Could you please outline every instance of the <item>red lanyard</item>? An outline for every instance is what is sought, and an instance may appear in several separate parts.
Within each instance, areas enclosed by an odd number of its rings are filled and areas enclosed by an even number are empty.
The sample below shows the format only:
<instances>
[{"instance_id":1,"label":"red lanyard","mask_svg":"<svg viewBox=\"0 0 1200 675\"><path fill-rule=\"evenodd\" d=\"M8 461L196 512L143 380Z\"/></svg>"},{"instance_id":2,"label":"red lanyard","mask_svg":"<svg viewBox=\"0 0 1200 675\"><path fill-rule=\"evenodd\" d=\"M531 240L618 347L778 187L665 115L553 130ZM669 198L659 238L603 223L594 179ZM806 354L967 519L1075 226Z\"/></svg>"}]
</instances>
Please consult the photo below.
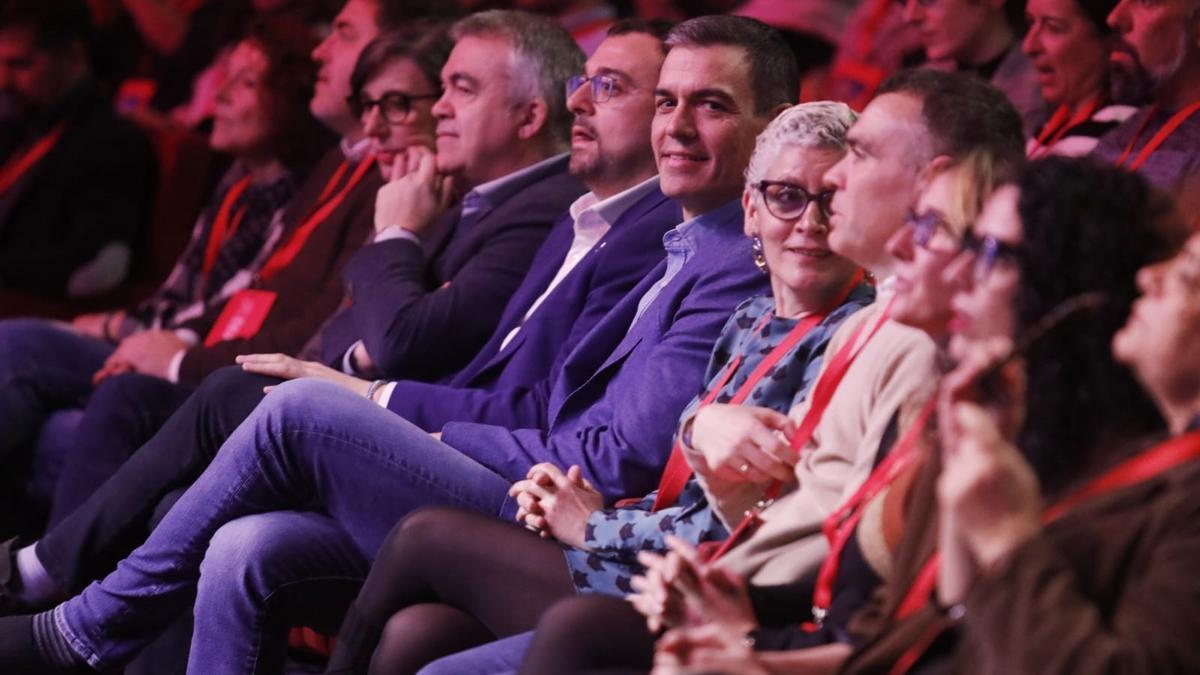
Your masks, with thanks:
<instances>
[{"instance_id":1,"label":"red lanyard","mask_svg":"<svg viewBox=\"0 0 1200 675\"><path fill-rule=\"evenodd\" d=\"M814 313L799 322L756 368L728 402L732 405L738 405L742 403L756 384L764 377L767 371L789 351L823 319L824 315ZM676 441L661 478L652 510L656 512L675 504L692 473L683 452L681 443ZM739 354L726 366L708 393L699 403L698 409L710 404L721 391L741 365L743 355ZM773 314L769 312L754 328L752 334L757 334Z\"/></svg>"},{"instance_id":2,"label":"red lanyard","mask_svg":"<svg viewBox=\"0 0 1200 675\"><path fill-rule=\"evenodd\" d=\"M865 275L860 269L853 277L835 301L821 311L812 314L800 321L789 333L758 365L730 399L729 404L738 406L747 398L753 389L785 355L832 311L843 304L855 287L861 283ZM675 504L692 473L680 443L676 441L663 472L652 509L656 512ZM710 405L741 365L743 356L739 353L722 371L708 393L700 402L697 409ZM751 335L758 334L774 313L769 311L755 326Z\"/></svg>"},{"instance_id":3,"label":"red lanyard","mask_svg":"<svg viewBox=\"0 0 1200 675\"><path fill-rule=\"evenodd\" d=\"M852 363L887 320L890 314L891 304L890 300L874 321L866 322L859 326L848 341L836 354L814 387L810 407L789 442L791 448L799 454L807 445L839 385ZM762 523L758 515L775 501L784 487L782 481L773 481L764 492L763 498L745 516L730 535L711 556L710 561L718 559L751 534Z\"/></svg>"},{"instance_id":4,"label":"red lanyard","mask_svg":"<svg viewBox=\"0 0 1200 675\"><path fill-rule=\"evenodd\" d=\"M264 264L257 275L262 281L268 281L293 262L315 229L331 215L345 200L349 194L361 181L367 172L375 163L373 154L362 159L344 186L333 195L334 188L347 171L349 162L343 161L328 182L319 197L313 211L309 215L297 228L287 242L278 248Z\"/></svg>"},{"instance_id":5,"label":"red lanyard","mask_svg":"<svg viewBox=\"0 0 1200 675\"><path fill-rule=\"evenodd\" d=\"M50 152L57 143L61 136L65 127L65 123L61 123L40 138L23 154L10 158L0 169L0 195L7 193L20 178L34 165Z\"/></svg>"},{"instance_id":6,"label":"red lanyard","mask_svg":"<svg viewBox=\"0 0 1200 675\"><path fill-rule=\"evenodd\" d=\"M1200 100L1176 112L1149 141L1126 168L1131 172L1139 169L1148 159L1167 139L1181 125L1200 109ZM1132 153L1135 146L1157 110L1157 106L1153 106L1147 113L1137 131L1115 164L1117 168L1122 168Z\"/></svg>"},{"instance_id":7,"label":"red lanyard","mask_svg":"<svg viewBox=\"0 0 1200 675\"><path fill-rule=\"evenodd\" d=\"M823 524L822 530L830 544L830 551L821 566L814 591L812 612L815 623L820 625L833 599L833 586L838 576L842 553L865 512L865 507L910 466L917 455L916 442L934 410L936 402L935 396L927 402L914 422L896 444L889 454L871 474L859 490L828 517Z\"/></svg>"},{"instance_id":8,"label":"red lanyard","mask_svg":"<svg viewBox=\"0 0 1200 675\"><path fill-rule=\"evenodd\" d=\"M1035 141L1035 145L1028 154L1028 159L1033 159L1043 156L1071 130L1088 121L1100 106L1101 98L1097 97L1088 101L1076 114L1072 115L1069 107L1065 104L1061 105L1045 126Z\"/></svg>"},{"instance_id":9,"label":"red lanyard","mask_svg":"<svg viewBox=\"0 0 1200 675\"><path fill-rule=\"evenodd\" d=\"M251 178L247 176L238 181L228 190L214 219L206 247L203 262L203 276L206 280L214 266L222 245L235 234L245 214L246 206L242 205L235 214L231 214L235 205L251 183Z\"/></svg>"},{"instance_id":10,"label":"red lanyard","mask_svg":"<svg viewBox=\"0 0 1200 675\"><path fill-rule=\"evenodd\" d=\"M1200 431L1195 431L1168 440L1146 450L1123 462L1043 511L1042 524L1054 522L1085 501L1145 481L1200 457ZM896 610L896 618L901 620L911 615L926 605L936 584L940 556L936 551L922 568ZM940 632L940 626L936 631L924 637L898 659L891 673L897 675L905 673L932 643Z\"/></svg>"}]
</instances>

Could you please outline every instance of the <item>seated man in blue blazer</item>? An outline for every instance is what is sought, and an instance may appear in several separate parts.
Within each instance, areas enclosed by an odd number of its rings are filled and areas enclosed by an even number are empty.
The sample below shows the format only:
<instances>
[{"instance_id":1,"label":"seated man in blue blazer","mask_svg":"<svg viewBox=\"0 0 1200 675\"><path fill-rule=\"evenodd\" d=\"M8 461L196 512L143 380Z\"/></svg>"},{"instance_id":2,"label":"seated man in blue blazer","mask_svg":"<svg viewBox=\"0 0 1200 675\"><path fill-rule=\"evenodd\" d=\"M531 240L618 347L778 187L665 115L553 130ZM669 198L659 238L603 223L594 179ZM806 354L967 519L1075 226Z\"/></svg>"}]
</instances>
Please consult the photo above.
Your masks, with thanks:
<instances>
[{"instance_id":1,"label":"seated man in blue blazer","mask_svg":"<svg viewBox=\"0 0 1200 675\"><path fill-rule=\"evenodd\" d=\"M664 26L632 22L619 24L591 65L613 84L581 86L566 100L575 122L569 172L592 188L556 223L483 350L459 373L436 384L405 379L371 391L377 401L429 431L437 431L448 419L473 420L519 427L541 427L545 416L548 382L557 356L577 341L663 258L662 236L680 221L680 208L659 191L654 157L648 141L654 110L653 90L663 57ZM243 365L261 376L230 367L207 379L180 411L93 496L33 546L32 552L44 565L50 585L72 593L105 573L146 535L147 521L166 493L184 488L203 470L221 444L262 398L263 388L294 377L315 375L331 379L365 395L372 384L321 364L272 354L244 356ZM593 102L593 88L604 92L604 103ZM28 594L25 599L37 607L40 597ZM541 199L535 185L530 198ZM345 341L333 361L347 350Z\"/></svg>"},{"instance_id":2,"label":"seated man in blue blazer","mask_svg":"<svg viewBox=\"0 0 1200 675\"><path fill-rule=\"evenodd\" d=\"M508 486L539 461L582 465L589 480L610 499L652 488L669 453L673 421L700 386L710 347L729 313L745 297L768 290L766 278L754 268L749 243L743 238L740 196L744 170L758 133L799 94L797 66L787 46L773 30L749 19L725 16L696 19L674 28L658 85L652 137L663 193L681 203L685 221L663 237L668 256L571 350L557 367L548 397L547 429L517 429L469 423L446 424L440 441L416 426L332 383L311 379L281 384L228 439L207 469L138 548L112 574L48 613L0 620L0 665L42 669L69 668L83 661L101 669L125 662L172 616L187 608L204 562L191 657L196 665L245 661L246 652L266 645L266 612L242 610L303 579L360 576L391 527L405 513L427 504L452 504L510 518L517 508L507 496ZM277 561L268 578L242 574L256 557ZM283 551L273 547L279 529L288 530ZM253 531L254 546L241 537Z\"/></svg>"}]
</instances>

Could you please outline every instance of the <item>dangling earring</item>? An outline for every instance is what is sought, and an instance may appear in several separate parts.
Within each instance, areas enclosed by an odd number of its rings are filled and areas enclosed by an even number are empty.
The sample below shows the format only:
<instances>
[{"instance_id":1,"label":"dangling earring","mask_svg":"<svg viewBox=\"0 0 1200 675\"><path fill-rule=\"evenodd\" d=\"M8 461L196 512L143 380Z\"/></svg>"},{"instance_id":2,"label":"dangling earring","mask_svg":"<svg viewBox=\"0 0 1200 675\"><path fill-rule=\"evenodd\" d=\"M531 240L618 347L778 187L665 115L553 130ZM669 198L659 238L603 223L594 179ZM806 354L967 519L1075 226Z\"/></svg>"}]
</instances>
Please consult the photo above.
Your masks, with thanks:
<instances>
[{"instance_id":1,"label":"dangling earring","mask_svg":"<svg viewBox=\"0 0 1200 675\"><path fill-rule=\"evenodd\" d=\"M767 274L769 271L764 252L762 238L756 235L752 237L752 248L753 262L760 272Z\"/></svg>"}]
</instances>

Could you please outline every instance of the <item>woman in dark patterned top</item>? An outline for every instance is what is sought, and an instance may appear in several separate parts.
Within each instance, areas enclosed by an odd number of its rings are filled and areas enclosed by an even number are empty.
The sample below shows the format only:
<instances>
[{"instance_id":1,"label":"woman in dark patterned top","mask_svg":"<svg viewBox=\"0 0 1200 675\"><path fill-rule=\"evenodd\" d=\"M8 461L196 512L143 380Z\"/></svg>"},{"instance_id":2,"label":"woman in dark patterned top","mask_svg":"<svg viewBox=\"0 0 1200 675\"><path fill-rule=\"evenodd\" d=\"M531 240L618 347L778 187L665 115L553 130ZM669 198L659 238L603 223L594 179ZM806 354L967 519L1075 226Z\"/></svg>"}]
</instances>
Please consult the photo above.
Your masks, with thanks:
<instances>
[{"instance_id":1,"label":"woman in dark patterned top","mask_svg":"<svg viewBox=\"0 0 1200 675\"><path fill-rule=\"evenodd\" d=\"M664 550L666 534L674 534L695 542L725 537L726 531L712 513L694 479L687 479L673 504L655 509L655 493L632 504L605 510L600 495L581 478L579 469L541 464L512 489L521 507L517 519L533 533L479 514L434 508L413 514L397 526L381 550L369 578L345 621L328 672L366 672L367 668L410 673L433 659L471 646L532 629L541 611L558 599L580 592L627 593L639 550ZM843 104L813 103L787 110L762 133L749 167L744 198L747 234L755 239L756 263L771 277L773 296L748 299L733 313L715 347L706 376L707 385L682 415L685 421L705 402L743 402L758 415L786 417L785 412L806 395L829 339L841 321L874 299L873 288L861 282L854 264L833 254L826 245L828 198L821 177L845 153L845 134L855 115Z\"/></svg>"}]
</instances>

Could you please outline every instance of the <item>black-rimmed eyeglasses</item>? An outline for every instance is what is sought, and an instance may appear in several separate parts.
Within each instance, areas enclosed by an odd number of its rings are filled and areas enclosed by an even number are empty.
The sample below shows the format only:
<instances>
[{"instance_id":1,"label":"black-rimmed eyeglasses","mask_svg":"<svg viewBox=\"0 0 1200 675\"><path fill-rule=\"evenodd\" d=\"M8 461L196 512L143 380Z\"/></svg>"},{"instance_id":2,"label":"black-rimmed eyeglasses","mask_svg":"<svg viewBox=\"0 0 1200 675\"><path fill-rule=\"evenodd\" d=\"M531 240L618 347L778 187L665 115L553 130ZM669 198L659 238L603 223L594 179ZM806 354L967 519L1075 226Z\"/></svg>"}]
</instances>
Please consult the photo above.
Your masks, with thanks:
<instances>
[{"instance_id":1,"label":"black-rimmed eyeglasses","mask_svg":"<svg viewBox=\"0 0 1200 675\"><path fill-rule=\"evenodd\" d=\"M413 102L419 100L436 99L442 96L440 92L423 95L417 95L400 92L388 92L378 99L373 99L364 94L347 97L347 102L354 115L360 119L374 108L378 107L384 120L390 124L397 125L405 122L413 107Z\"/></svg>"},{"instance_id":2,"label":"black-rimmed eyeglasses","mask_svg":"<svg viewBox=\"0 0 1200 675\"><path fill-rule=\"evenodd\" d=\"M598 75L591 77L583 75L575 75L567 79L565 93L568 98L583 85L590 82L590 92L593 103L604 103L610 99L617 84L616 78L606 75Z\"/></svg>"},{"instance_id":3,"label":"black-rimmed eyeglasses","mask_svg":"<svg viewBox=\"0 0 1200 675\"><path fill-rule=\"evenodd\" d=\"M789 182L762 180L750 186L762 194L768 213L783 221L794 221L802 217L810 203L816 203L822 217L828 219L831 212L831 203L835 190L828 190L813 194L800 186Z\"/></svg>"}]
</instances>

